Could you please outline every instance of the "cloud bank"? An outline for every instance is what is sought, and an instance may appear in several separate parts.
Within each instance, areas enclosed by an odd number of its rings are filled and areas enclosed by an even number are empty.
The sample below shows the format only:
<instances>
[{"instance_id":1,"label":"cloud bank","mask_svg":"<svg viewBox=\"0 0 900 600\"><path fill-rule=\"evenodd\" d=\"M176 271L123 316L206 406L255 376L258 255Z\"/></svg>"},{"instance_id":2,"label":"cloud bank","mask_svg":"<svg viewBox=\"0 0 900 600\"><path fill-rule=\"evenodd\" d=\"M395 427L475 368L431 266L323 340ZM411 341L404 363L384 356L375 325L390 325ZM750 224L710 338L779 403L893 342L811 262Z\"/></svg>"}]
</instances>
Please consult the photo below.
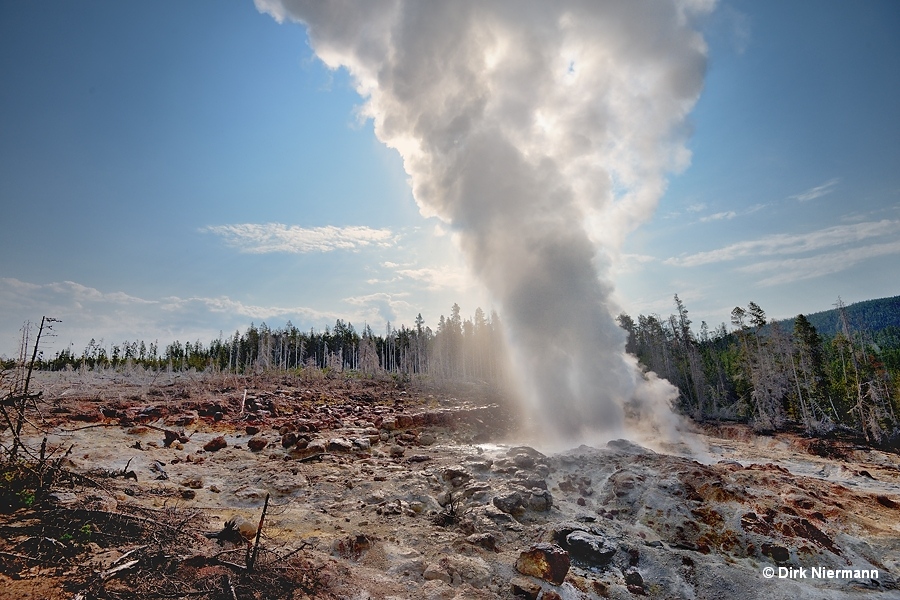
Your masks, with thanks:
<instances>
[{"instance_id":1,"label":"cloud bank","mask_svg":"<svg viewBox=\"0 0 900 600\"><path fill-rule=\"evenodd\" d=\"M19 337L16 333L26 321L39 321L42 314L62 320L54 329L55 335L42 341L42 349L50 356L73 343L73 352L80 353L90 339L103 340L106 345L131 340L158 341L163 344L175 341L200 341L205 344L218 337L221 330L227 335L235 330L245 330L250 321L277 320L292 320L296 325L314 323L320 326L334 322L336 318L358 317L359 322L369 315L377 316L377 311L373 309L341 315L335 312L326 312L303 306L264 306L249 304L225 296L211 297L169 297L146 299L119 291L107 292L71 281L43 283L39 284L11 278L0 278L0 355L14 356Z\"/></svg>"}]
</instances>

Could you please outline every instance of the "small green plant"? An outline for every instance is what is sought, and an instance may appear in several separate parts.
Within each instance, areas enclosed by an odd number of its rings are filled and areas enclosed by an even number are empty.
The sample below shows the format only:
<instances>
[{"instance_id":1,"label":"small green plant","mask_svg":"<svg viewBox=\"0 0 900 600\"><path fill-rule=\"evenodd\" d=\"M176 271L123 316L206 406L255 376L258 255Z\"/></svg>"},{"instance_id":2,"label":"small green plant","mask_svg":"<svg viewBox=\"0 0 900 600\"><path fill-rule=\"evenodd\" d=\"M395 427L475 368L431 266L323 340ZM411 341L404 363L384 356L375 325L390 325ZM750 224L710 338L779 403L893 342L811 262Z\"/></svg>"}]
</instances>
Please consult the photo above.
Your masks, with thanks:
<instances>
[{"instance_id":1,"label":"small green plant","mask_svg":"<svg viewBox=\"0 0 900 600\"><path fill-rule=\"evenodd\" d=\"M8 462L0 466L1 471L0 478L0 513L10 513L22 508L31 508L37 501L38 490L40 486L40 477L24 463L17 462Z\"/></svg>"},{"instance_id":2,"label":"small green plant","mask_svg":"<svg viewBox=\"0 0 900 600\"><path fill-rule=\"evenodd\" d=\"M34 504L35 500L35 495L34 491L28 490L22 490L18 492L19 500L22 506L27 508L31 508Z\"/></svg>"},{"instance_id":3,"label":"small green plant","mask_svg":"<svg viewBox=\"0 0 900 600\"><path fill-rule=\"evenodd\" d=\"M94 529L92 523L86 523L74 531L69 531L64 533L59 536L59 541L66 543L71 542L75 544L86 544L90 541Z\"/></svg>"}]
</instances>

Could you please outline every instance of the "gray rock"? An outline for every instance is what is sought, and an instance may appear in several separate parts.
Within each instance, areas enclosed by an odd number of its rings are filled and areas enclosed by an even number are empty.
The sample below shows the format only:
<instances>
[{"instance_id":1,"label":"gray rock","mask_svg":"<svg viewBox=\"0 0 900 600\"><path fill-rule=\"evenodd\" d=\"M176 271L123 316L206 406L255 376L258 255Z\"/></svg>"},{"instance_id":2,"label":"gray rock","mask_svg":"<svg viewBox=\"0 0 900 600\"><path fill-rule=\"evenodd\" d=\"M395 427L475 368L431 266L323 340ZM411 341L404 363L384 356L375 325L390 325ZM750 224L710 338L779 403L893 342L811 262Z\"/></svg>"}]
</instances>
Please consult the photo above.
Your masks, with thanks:
<instances>
[{"instance_id":1,"label":"gray rock","mask_svg":"<svg viewBox=\"0 0 900 600\"><path fill-rule=\"evenodd\" d=\"M493 505L504 513L511 514L521 514L524 510L525 505L522 496L519 492L512 492L502 496L495 496L492 501Z\"/></svg>"},{"instance_id":2,"label":"gray rock","mask_svg":"<svg viewBox=\"0 0 900 600\"><path fill-rule=\"evenodd\" d=\"M466 461L469 466L476 471L480 471L482 472L490 470L493 463L493 461L489 459L475 459Z\"/></svg>"},{"instance_id":3,"label":"gray rock","mask_svg":"<svg viewBox=\"0 0 900 600\"><path fill-rule=\"evenodd\" d=\"M348 452L352 451L353 447L353 443L349 440L342 437L334 438L328 441L327 447L328 452Z\"/></svg>"},{"instance_id":4,"label":"gray rock","mask_svg":"<svg viewBox=\"0 0 900 600\"><path fill-rule=\"evenodd\" d=\"M644 587L644 581L642 576L634 567L627 569L624 573L624 577L626 585L636 586L642 588Z\"/></svg>"},{"instance_id":5,"label":"gray rock","mask_svg":"<svg viewBox=\"0 0 900 600\"><path fill-rule=\"evenodd\" d=\"M525 469L533 468L536 462L535 459L527 454L522 453L514 456L513 458L513 462L517 467Z\"/></svg>"},{"instance_id":6,"label":"gray rock","mask_svg":"<svg viewBox=\"0 0 900 600\"><path fill-rule=\"evenodd\" d=\"M351 440L353 447L360 450L366 451L371 448L371 441L367 438L362 437L352 438Z\"/></svg>"},{"instance_id":7,"label":"gray rock","mask_svg":"<svg viewBox=\"0 0 900 600\"><path fill-rule=\"evenodd\" d=\"M490 584L492 576L492 570L489 564L481 558L476 556L466 556L453 554L441 559L440 563L452 577L452 585L458 585L464 582L477 589L483 588Z\"/></svg>"},{"instance_id":8,"label":"gray rock","mask_svg":"<svg viewBox=\"0 0 900 600\"><path fill-rule=\"evenodd\" d=\"M491 489L489 485L485 483L474 483L466 486L462 492L464 498L470 498L473 500L477 501L486 499Z\"/></svg>"},{"instance_id":9,"label":"gray rock","mask_svg":"<svg viewBox=\"0 0 900 600\"><path fill-rule=\"evenodd\" d=\"M527 489L538 488L542 490L547 490L548 486L545 479L531 478L517 479L515 483Z\"/></svg>"},{"instance_id":10,"label":"gray rock","mask_svg":"<svg viewBox=\"0 0 900 600\"><path fill-rule=\"evenodd\" d=\"M540 512L545 512L550 510L553 505L552 496L548 490L538 491L536 488L531 494L528 500L528 507L533 510Z\"/></svg>"},{"instance_id":11,"label":"gray rock","mask_svg":"<svg viewBox=\"0 0 900 600\"><path fill-rule=\"evenodd\" d=\"M654 451L636 444L628 440L622 439L608 441L607 446L611 449L623 453L632 455L649 454L656 454Z\"/></svg>"},{"instance_id":12,"label":"gray rock","mask_svg":"<svg viewBox=\"0 0 900 600\"><path fill-rule=\"evenodd\" d=\"M495 523L507 525L506 524L514 523L514 519L508 514L498 509L492 505L486 505L480 508L484 517Z\"/></svg>"},{"instance_id":13,"label":"gray rock","mask_svg":"<svg viewBox=\"0 0 900 600\"><path fill-rule=\"evenodd\" d=\"M522 454L529 456L537 460L546 460L547 456L533 448L528 446L518 446L510 448L507 452L507 456L514 457L517 455Z\"/></svg>"},{"instance_id":14,"label":"gray rock","mask_svg":"<svg viewBox=\"0 0 900 600\"><path fill-rule=\"evenodd\" d=\"M425 569L423 576L425 580L439 580L449 584L452 580L452 576L438 564L430 563Z\"/></svg>"},{"instance_id":15,"label":"gray rock","mask_svg":"<svg viewBox=\"0 0 900 600\"><path fill-rule=\"evenodd\" d=\"M574 531L566 536L566 546L573 558L598 566L605 566L611 561L616 552L616 547L611 544L603 537L583 531Z\"/></svg>"},{"instance_id":16,"label":"gray rock","mask_svg":"<svg viewBox=\"0 0 900 600\"><path fill-rule=\"evenodd\" d=\"M458 487L468 482L472 477L470 473L465 470L462 466L452 466L443 470L442 475L443 480L450 483L454 487Z\"/></svg>"},{"instance_id":17,"label":"gray rock","mask_svg":"<svg viewBox=\"0 0 900 600\"><path fill-rule=\"evenodd\" d=\"M542 588L538 583L523 577L515 577L510 582L510 589L513 595L518 598L523 598L527 600L537 600Z\"/></svg>"},{"instance_id":18,"label":"gray rock","mask_svg":"<svg viewBox=\"0 0 900 600\"><path fill-rule=\"evenodd\" d=\"M468 536L465 540L470 544L481 547L488 550L497 551L496 539L494 535L490 533L476 533Z\"/></svg>"}]
</instances>

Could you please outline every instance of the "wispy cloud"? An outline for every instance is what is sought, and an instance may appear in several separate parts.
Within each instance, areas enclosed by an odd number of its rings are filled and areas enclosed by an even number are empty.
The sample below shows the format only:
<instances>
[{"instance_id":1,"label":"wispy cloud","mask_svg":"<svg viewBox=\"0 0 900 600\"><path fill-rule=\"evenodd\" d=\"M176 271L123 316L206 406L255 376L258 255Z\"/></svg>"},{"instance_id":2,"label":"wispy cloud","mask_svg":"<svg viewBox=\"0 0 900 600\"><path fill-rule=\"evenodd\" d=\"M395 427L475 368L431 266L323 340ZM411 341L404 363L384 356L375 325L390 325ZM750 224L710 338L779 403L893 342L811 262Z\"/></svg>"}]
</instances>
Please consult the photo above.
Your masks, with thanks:
<instances>
[{"instance_id":1,"label":"wispy cloud","mask_svg":"<svg viewBox=\"0 0 900 600\"><path fill-rule=\"evenodd\" d=\"M750 17L746 14L734 9L729 9L727 18L730 22L732 30L732 42L735 50L738 55L743 55L751 42L752 32Z\"/></svg>"},{"instance_id":2,"label":"wispy cloud","mask_svg":"<svg viewBox=\"0 0 900 600\"><path fill-rule=\"evenodd\" d=\"M402 281L410 281L423 284L428 291L446 290L460 291L473 285L468 271L463 265L444 265L419 267L415 262L399 263L387 261L380 264L392 274L386 278L369 278L366 283L383 285L396 283Z\"/></svg>"},{"instance_id":3,"label":"wispy cloud","mask_svg":"<svg viewBox=\"0 0 900 600\"><path fill-rule=\"evenodd\" d=\"M752 240L740 242L717 249L680 257L672 257L665 260L666 264L689 267L734 260L742 257L784 255L820 250L900 232L900 220L882 220L877 221L835 226L803 234L775 234Z\"/></svg>"},{"instance_id":4,"label":"wispy cloud","mask_svg":"<svg viewBox=\"0 0 900 600\"><path fill-rule=\"evenodd\" d=\"M226 296L212 297L190 297L184 298L172 296L163 298L160 303L160 309L171 312L191 312L201 309L209 312L223 314L231 316L240 316L255 319L290 318L317 321L329 321L336 319L336 314L319 311L307 307L297 306L290 307L276 306L266 306L247 304L230 298Z\"/></svg>"},{"instance_id":5,"label":"wispy cloud","mask_svg":"<svg viewBox=\"0 0 900 600\"><path fill-rule=\"evenodd\" d=\"M45 284L37 284L26 282L13 278L0 278L0 307L5 303L26 303L36 300L47 303L58 302L64 299L70 307L79 308L85 303L102 304L108 306L146 305L158 303L156 301L144 299L121 292L106 292L71 281L53 282Z\"/></svg>"},{"instance_id":6,"label":"wispy cloud","mask_svg":"<svg viewBox=\"0 0 900 600\"><path fill-rule=\"evenodd\" d=\"M731 220L740 217L746 216L757 212L771 205L767 203L759 203L750 206L738 211L733 210L723 211L705 216L699 218L697 222L703 223L720 221L725 220Z\"/></svg>"},{"instance_id":7,"label":"wispy cloud","mask_svg":"<svg viewBox=\"0 0 900 600\"><path fill-rule=\"evenodd\" d=\"M237 248L240 252L254 254L277 253L303 253L326 252L337 250L354 250L371 246L389 247L394 243L396 237L389 229L375 229L364 226L337 227L333 226L306 228L277 223L255 224L254 223L208 226L200 229L201 232L214 234L222 237L229 246Z\"/></svg>"},{"instance_id":8,"label":"wispy cloud","mask_svg":"<svg viewBox=\"0 0 900 600\"><path fill-rule=\"evenodd\" d=\"M404 299L410 294L404 293L375 293L345 298L344 302L364 308L367 322L392 322L396 324L398 311L408 314L415 312L412 305Z\"/></svg>"},{"instance_id":9,"label":"wispy cloud","mask_svg":"<svg viewBox=\"0 0 900 600\"><path fill-rule=\"evenodd\" d=\"M455 289L460 290L469 286L470 282L468 281L467 272L464 268L444 267L436 268L432 267L415 268L399 269L395 273L405 278L425 284L426 288L430 290L445 289Z\"/></svg>"},{"instance_id":10,"label":"wispy cloud","mask_svg":"<svg viewBox=\"0 0 900 600\"><path fill-rule=\"evenodd\" d=\"M810 257L764 261L740 268L742 272L757 273L771 273L772 275L759 281L758 285L769 286L795 282L801 280L810 279L843 271L852 267L863 260L900 253L900 240L892 242L874 244L822 254Z\"/></svg>"},{"instance_id":11,"label":"wispy cloud","mask_svg":"<svg viewBox=\"0 0 900 600\"><path fill-rule=\"evenodd\" d=\"M812 200L828 194L834 191L835 186L840 182L840 178L833 178L818 186L809 189L797 194L789 196L789 199L793 199L800 202L804 202Z\"/></svg>"},{"instance_id":12,"label":"wispy cloud","mask_svg":"<svg viewBox=\"0 0 900 600\"><path fill-rule=\"evenodd\" d=\"M706 222L722 220L730 220L736 217L737 213L734 211L727 211L725 212L720 212L715 214L700 218L700 222Z\"/></svg>"},{"instance_id":13,"label":"wispy cloud","mask_svg":"<svg viewBox=\"0 0 900 600\"><path fill-rule=\"evenodd\" d=\"M618 275L637 272L641 271L645 265L652 263L657 262L657 258L653 256L633 253L620 253L612 262L612 272Z\"/></svg>"}]
</instances>

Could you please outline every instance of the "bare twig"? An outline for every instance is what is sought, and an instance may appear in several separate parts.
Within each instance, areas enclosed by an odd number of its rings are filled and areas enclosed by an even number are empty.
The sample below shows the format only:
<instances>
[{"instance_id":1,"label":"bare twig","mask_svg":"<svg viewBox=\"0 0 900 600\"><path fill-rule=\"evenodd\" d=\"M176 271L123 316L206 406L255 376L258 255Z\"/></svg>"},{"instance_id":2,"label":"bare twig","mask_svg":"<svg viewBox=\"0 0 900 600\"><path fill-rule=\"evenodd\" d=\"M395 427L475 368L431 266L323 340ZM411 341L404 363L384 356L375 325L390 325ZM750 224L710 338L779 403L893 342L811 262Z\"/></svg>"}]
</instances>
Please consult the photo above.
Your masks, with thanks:
<instances>
[{"instance_id":1,"label":"bare twig","mask_svg":"<svg viewBox=\"0 0 900 600\"><path fill-rule=\"evenodd\" d=\"M309 456L298 459L295 460L302 463L305 462L309 462L315 460L319 460L326 456L330 455L330 453L326 453L322 452L324 453L319 453L313 454Z\"/></svg>"},{"instance_id":2,"label":"bare twig","mask_svg":"<svg viewBox=\"0 0 900 600\"><path fill-rule=\"evenodd\" d=\"M222 577L222 585L225 592L230 592L232 600L238 600L235 588L231 582L230 578L228 574L224 574Z\"/></svg>"},{"instance_id":3,"label":"bare twig","mask_svg":"<svg viewBox=\"0 0 900 600\"><path fill-rule=\"evenodd\" d=\"M125 553L113 561L110 565L116 565L122 562L128 557L134 553L147 548L149 545L143 545L135 548Z\"/></svg>"},{"instance_id":4,"label":"bare twig","mask_svg":"<svg viewBox=\"0 0 900 600\"><path fill-rule=\"evenodd\" d=\"M243 565L227 561L219 560L218 563L219 565L228 567L233 569L239 572L243 572L248 569Z\"/></svg>"},{"instance_id":5,"label":"bare twig","mask_svg":"<svg viewBox=\"0 0 900 600\"><path fill-rule=\"evenodd\" d=\"M304 540L299 547L293 550L287 554L278 558L276 562L284 561L302 551L313 546Z\"/></svg>"},{"instance_id":6,"label":"bare twig","mask_svg":"<svg viewBox=\"0 0 900 600\"><path fill-rule=\"evenodd\" d=\"M252 553L247 564L247 570L252 571L258 555L259 547L264 521L270 498L270 494L267 493L265 498L264 505L257 529L255 542Z\"/></svg>"},{"instance_id":7,"label":"bare twig","mask_svg":"<svg viewBox=\"0 0 900 600\"><path fill-rule=\"evenodd\" d=\"M10 552L0 551L0 556L8 557L38 563L45 563L46 561L42 559L25 555Z\"/></svg>"},{"instance_id":8,"label":"bare twig","mask_svg":"<svg viewBox=\"0 0 900 600\"><path fill-rule=\"evenodd\" d=\"M60 320L50 317L43 316L41 322L32 351L32 355L28 365L21 396L20 402L14 405L16 413L16 422L13 431L13 446L11 452L11 458L15 458L19 446L24 446L21 441L21 431L26 419L25 411L29 400L36 404L36 398L31 398L29 392L29 388L33 371L39 348L40 340L45 327L49 330L53 328L51 324ZM40 392L35 396L40 397Z\"/></svg>"},{"instance_id":9,"label":"bare twig","mask_svg":"<svg viewBox=\"0 0 900 600\"><path fill-rule=\"evenodd\" d=\"M70 429L60 429L60 433L72 433L87 429L98 427L121 427L121 423L97 423L93 424ZM162 432L167 432L165 428L150 424L142 424L142 426Z\"/></svg>"},{"instance_id":10,"label":"bare twig","mask_svg":"<svg viewBox=\"0 0 900 600\"><path fill-rule=\"evenodd\" d=\"M110 569L101 574L101 580L105 582L117 575L123 572L134 569L140 562L140 559L135 559Z\"/></svg>"}]
</instances>

